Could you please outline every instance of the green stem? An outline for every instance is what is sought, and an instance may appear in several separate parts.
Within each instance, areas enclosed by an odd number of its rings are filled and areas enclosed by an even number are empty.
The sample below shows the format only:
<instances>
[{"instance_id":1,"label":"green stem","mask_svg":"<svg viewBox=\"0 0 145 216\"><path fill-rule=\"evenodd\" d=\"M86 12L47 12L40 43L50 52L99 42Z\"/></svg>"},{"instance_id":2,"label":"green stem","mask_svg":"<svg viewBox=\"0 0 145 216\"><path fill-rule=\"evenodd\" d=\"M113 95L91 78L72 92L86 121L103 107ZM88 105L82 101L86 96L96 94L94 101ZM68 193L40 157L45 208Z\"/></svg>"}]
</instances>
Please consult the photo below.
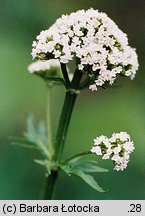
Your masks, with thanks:
<instances>
[{"instance_id":1,"label":"green stem","mask_svg":"<svg viewBox=\"0 0 145 216\"><path fill-rule=\"evenodd\" d=\"M56 184L58 173L58 171L52 171L48 178L47 177L46 188L44 199L46 200L50 200L54 199L55 192Z\"/></svg>"},{"instance_id":2,"label":"green stem","mask_svg":"<svg viewBox=\"0 0 145 216\"><path fill-rule=\"evenodd\" d=\"M60 119L57 132L55 146L56 150L55 151L55 160L59 162L60 162L64 146L68 129L72 113L76 99L77 95L77 90L82 77L82 73L80 71L76 71L73 78L71 85L71 89L66 92L64 103Z\"/></svg>"},{"instance_id":3,"label":"green stem","mask_svg":"<svg viewBox=\"0 0 145 216\"><path fill-rule=\"evenodd\" d=\"M55 147L56 147L55 154L55 160L60 161L64 145L66 138L67 131L68 129L71 116L75 102L77 95L78 94L72 94L71 92L67 92L65 98L63 109L59 124L57 133Z\"/></svg>"},{"instance_id":4,"label":"green stem","mask_svg":"<svg viewBox=\"0 0 145 216\"><path fill-rule=\"evenodd\" d=\"M62 164L64 164L72 160L85 155L92 154L94 154L90 151L84 151L86 152L82 152L72 155L63 161L62 160Z\"/></svg>"},{"instance_id":5,"label":"green stem","mask_svg":"<svg viewBox=\"0 0 145 216\"><path fill-rule=\"evenodd\" d=\"M77 91L79 87L80 82L82 77L82 73L80 71L76 70L72 81L69 87L68 86L68 90L66 93L61 115L57 131L55 143L55 154L53 158L53 159L59 163L61 159L65 142L68 129L72 113L76 99L77 95ZM56 172L52 172L48 179L46 194L45 199L52 199L52 195L54 192L55 184L57 179L58 173L58 171L54 171ZM63 71L63 68L62 69Z\"/></svg>"},{"instance_id":6,"label":"green stem","mask_svg":"<svg viewBox=\"0 0 145 216\"><path fill-rule=\"evenodd\" d=\"M52 132L51 117L51 100L52 88L51 83L49 86L48 84L48 89L47 94L48 92L47 99L47 129L48 143L49 157L50 157L49 159L51 160L54 153L52 138Z\"/></svg>"}]
</instances>

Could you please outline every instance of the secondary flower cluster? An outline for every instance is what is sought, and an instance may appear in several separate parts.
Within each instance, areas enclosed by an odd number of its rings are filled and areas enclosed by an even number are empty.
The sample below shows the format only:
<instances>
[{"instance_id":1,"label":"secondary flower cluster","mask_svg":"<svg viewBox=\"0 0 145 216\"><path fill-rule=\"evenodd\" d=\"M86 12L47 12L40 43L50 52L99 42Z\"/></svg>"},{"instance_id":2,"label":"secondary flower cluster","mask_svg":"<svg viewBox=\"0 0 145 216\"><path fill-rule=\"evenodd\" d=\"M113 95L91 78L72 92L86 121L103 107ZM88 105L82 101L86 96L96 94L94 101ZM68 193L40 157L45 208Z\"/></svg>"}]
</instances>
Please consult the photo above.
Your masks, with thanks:
<instances>
[{"instance_id":1,"label":"secondary flower cluster","mask_svg":"<svg viewBox=\"0 0 145 216\"><path fill-rule=\"evenodd\" d=\"M60 68L60 64L58 60L54 59L49 60L45 61L38 60L35 62L31 63L28 67L28 71L31 73L39 72L44 71L50 70L52 68Z\"/></svg>"},{"instance_id":2,"label":"secondary flower cluster","mask_svg":"<svg viewBox=\"0 0 145 216\"><path fill-rule=\"evenodd\" d=\"M58 72L60 77L64 77L63 76L61 72L61 68L59 60L55 59L52 59L44 61L38 60L32 63L27 67L29 68L27 68L30 73L36 73L40 75L43 73L44 74L44 78L47 74L50 75L58 75ZM70 80L71 81L73 77L73 74L71 73L70 72L68 68L67 67L68 75L68 76Z\"/></svg>"},{"instance_id":3,"label":"secondary flower cluster","mask_svg":"<svg viewBox=\"0 0 145 216\"><path fill-rule=\"evenodd\" d=\"M126 168L130 158L130 153L133 152L134 148L134 144L131 140L130 136L125 132L121 132L119 133L113 133L111 138L107 138L106 136L102 135L94 139L94 147L92 147L91 152L102 156L102 159L110 159L114 162L115 166L114 169L118 171L121 170L121 171L125 169Z\"/></svg>"},{"instance_id":4,"label":"secondary flower cluster","mask_svg":"<svg viewBox=\"0 0 145 216\"><path fill-rule=\"evenodd\" d=\"M115 23L104 13L98 12L98 10L90 9L86 11L82 10L78 11L69 15L64 15L60 18L47 30L41 32L37 37L33 44L32 54L33 58L37 58L42 60L54 58L65 64L69 62L75 58L77 58L77 65L78 69L87 74L91 81L92 82L89 88L92 90L97 90L97 86L101 86L106 83L113 84L116 78L117 74L128 76L133 79L135 75L138 68L138 63L136 51L128 45L127 35L121 31Z\"/></svg>"}]
</instances>

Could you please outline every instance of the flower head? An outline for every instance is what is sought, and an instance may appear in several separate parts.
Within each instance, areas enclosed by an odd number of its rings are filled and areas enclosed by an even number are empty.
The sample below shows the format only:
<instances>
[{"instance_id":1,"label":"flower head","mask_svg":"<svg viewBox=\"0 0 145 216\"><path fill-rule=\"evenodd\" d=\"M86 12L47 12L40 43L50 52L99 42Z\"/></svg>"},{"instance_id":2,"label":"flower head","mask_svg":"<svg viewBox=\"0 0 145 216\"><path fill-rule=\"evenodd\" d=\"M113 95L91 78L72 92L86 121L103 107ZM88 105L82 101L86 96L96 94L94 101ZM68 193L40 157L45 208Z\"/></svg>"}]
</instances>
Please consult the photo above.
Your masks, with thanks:
<instances>
[{"instance_id":1,"label":"flower head","mask_svg":"<svg viewBox=\"0 0 145 216\"><path fill-rule=\"evenodd\" d=\"M47 80L52 81L58 81L54 78L59 78L63 79L63 76L61 70L60 63L58 59L52 59L44 61L38 60L32 63L27 67L29 68L27 68L30 73L34 73L42 77ZM73 75L68 69L67 67L68 75L68 76L70 80L71 81L73 77Z\"/></svg>"},{"instance_id":2,"label":"flower head","mask_svg":"<svg viewBox=\"0 0 145 216\"><path fill-rule=\"evenodd\" d=\"M130 136L125 132L122 132L118 133L112 133L114 134L110 137L112 138L107 138L107 137L102 135L94 139L94 145L91 149L91 152L94 153L98 155L102 155L102 159L110 159L114 162L115 166L114 169L118 171L121 170L121 171L126 168L130 158L130 153L133 152L134 148L134 144L131 140Z\"/></svg>"},{"instance_id":3,"label":"flower head","mask_svg":"<svg viewBox=\"0 0 145 216\"><path fill-rule=\"evenodd\" d=\"M60 64L58 60L54 59L52 59L50 60L44 61L38 60L35 62L31 63L28 67L29 68L27 68L30 73L39 73L43 71L47 71L52 69L53 68L58 69L60 68Z\"/></svg>"},{"instance_id":4,"label":"flower head","mask_svg":"<svg viewBox=\"0 0 145 216\"><path fill-rule=\"evenodd\" d=\"M135 75L138 68L138 63L136 51L128 45L127 35L121 31L115 23L105 14L93 9L86 10L80 10L76 12L69 15L64 15L60 18L47 30L41 32L37 37L33 44L32 54L33 58L37 58L42 60L54 58L65 64L69 62L75 58L77 58L77 66L79 70L88 75L91 83L89 88L93 91L97 91L97 86L101 86L106 83L113 84L116 79L117 74L128 76L133 79Z\"/></svg>"}]
</instances>

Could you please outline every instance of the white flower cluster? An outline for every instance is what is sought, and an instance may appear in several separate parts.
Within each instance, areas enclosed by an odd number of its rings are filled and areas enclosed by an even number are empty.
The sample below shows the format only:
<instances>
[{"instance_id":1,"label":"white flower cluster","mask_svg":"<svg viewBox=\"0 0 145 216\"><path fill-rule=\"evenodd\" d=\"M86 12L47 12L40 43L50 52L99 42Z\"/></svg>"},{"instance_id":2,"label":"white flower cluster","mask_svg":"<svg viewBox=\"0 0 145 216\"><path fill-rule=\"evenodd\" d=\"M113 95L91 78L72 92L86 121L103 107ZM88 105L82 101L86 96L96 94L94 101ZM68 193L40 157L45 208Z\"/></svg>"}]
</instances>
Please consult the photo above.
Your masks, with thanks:
<instances>
[{"instance_id":1,"label":"white flower cluster","mask_svg":"<svg viewBox=\"0 0 145 216\"><path fill-rule=\"evenodd\" d=\"M45 72L43 73L47 72L45 73L49 72L49 69L51 72L51 69L55 69L56 73L59 72L60 72L62 76L60 65L60 63L58 59L51 59L49 60L44 61L38 60L32 63L27 67L29 68L27 68L30 73L40 73L41 75L41 72ZM70 72L68 68L67 67L68 74L68 78L69 76L70 82L73 78L73 74L71 73Z\"/></svg>"},{"instance_id":2,"label":"white flower cluster","mask_svg":"<svg viewBox=\"0 0 145 216\"><path fill-rule=\"evenodd\" d=\"M60 64L58 60L54 59L49 60L45 61L37 60L37 61L30 64L27 69L28 69L29 72L32 73L43 71L46 71L52 68L52 67L55 68L60 68Z\"/></svg>"},{"instance_id":3,"label":"white flower cluster","mask_svg":"<svg viewBox=\"0 0 145 216\"><path fill-rule=\"evenodd\" d=\"M69 15L64 15L60 18L47 30L41 32L33 43L32 56L41 60L54 58L59 59L60 62L65 64L76 58L78 59L78 69L82 71L87 74L92 82L89 88L92 90L97 90L97 86L101 86L105 83L113 84L116 78L116 74L121 74L126 76L130 76L131 79L133 79L135 75L138 68L138 61L136 51L128 45L127 35L121 31L115 23L104 13L98 12L98 10L91 9L87 10L80 10L76 12Z\"/></svg>"},{"instance_id":4,"label":"white flower cluster","mask_svg":"<svg viewBox=\"0 0 145 216\"><path fill-rule=\"evenodd\" d=\"M102 159L110 159L114 162L115 166L114 169L118 171L121 170L121 171L125 169L126 168L130 158L130 153L133 152L134 148L134 144L131 140L129 135L125 132L122 132L118 133L113 133L111 138L107 138L106 136L102 135L94 139L94 145L96 145L92 147L91 152L102 156Z\"/></svg>"}]
</instances>

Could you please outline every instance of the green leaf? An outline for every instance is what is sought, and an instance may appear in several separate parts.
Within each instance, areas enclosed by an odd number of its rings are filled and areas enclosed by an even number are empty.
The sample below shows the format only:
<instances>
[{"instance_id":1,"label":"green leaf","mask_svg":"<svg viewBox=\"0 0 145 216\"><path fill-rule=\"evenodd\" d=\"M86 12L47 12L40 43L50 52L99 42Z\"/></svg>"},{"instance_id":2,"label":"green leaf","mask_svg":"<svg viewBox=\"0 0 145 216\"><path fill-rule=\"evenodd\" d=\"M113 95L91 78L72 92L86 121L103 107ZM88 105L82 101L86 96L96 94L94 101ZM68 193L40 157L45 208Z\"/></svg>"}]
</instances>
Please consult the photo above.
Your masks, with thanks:
<instances>
[{"instance_id":1,"label":"green leaf","mask_svg":"<svg viewBox=\"0 0 145 216\"><path fill-rule=\"evenodd\" d=\"M98 184L95 180L93 176L86 174L84 172L76 170L72 170L74 171L72 173L77 176L81 178L83 180L90 186L97 191L101 192L105 192Z\"/></svg>"},{"instance_id":2,"label":"green leaf","mask_svg":"<svg viewBox=\"0 0 145 216\"><path fill-rule=\"evenodd\" d=\"M16 145L28 148L38 149L38 147L36 143L29 141L23 138L15 137L10 137L11 143L12 145Z\"/></svg>"},{"instance_id":3,"label":"green leaf","mask_svg":"<svg viewBox=\"0 0 145 216\"><path fill-rule=\"evenodd\" d=\"M81 170L81 171L89 173L90 172L108 172L108 170L103 168L99 167L96 161L74 161L76 162L72 162L71 164L73 168L74 169Z\"/></svg>"},{"instance_id":4,"label":"green leaf","mask_svg":"<svg viewBox=\"0 0 145 216\"><path fill-rule=\"evenodd\" d=\"M41 142L44 143L46 145L47 145L47 141L46 130L46 126L44 122L42 121L40 121L38 125L37 134L38 137L39 135L39 140L43 141Z\"/></svg>"},{"instance_id":5,"label":"green leaf","mask_svg":"<svg viewBox=\"0 0 145 216\"><path fill-rule=\"evenodd\" d=\"M66 174L70 176L71 174L71 166L69 165L60 165L61 170L65 172Z\"/></svg>"},{"instance_id":6,"label":"green leaf","mask_svg":"<svg viewBox=\"0 0 145 216\"><path fill-rule=\"evenodd\" d=\"M98 184L95 180L93 176L87 174L85 173L100 172L105 172L109 171L105 169L98 166L96 161L90 161L73 160L74 161L70 161L66 164L64 164L60 165L61 170L65 172L66 174L70 176L71 174L75 175L79 177L83 180L89 185L96 190L100 192L105 192Z\"/></svg>"},{"instance_id":7,"label":"green leaf","mask_svg":"<svg viewBox=\"0 0 145 216\"><path fill-rule=\"evenodd\" d=\"M34 159L35 162L43 166L47 166L45 165L49 162L46 160L44 160Z\"/></svg>"},{"instance_id":8,"label":"green leaf","mask_svg":"<svg viewBox=\"0 0 145 216\"><path fill-rule=\"evenodd\" d=\"M40 121L38 125L37 125L35 120L32 114L27 114L26 119L26 132L24 134L25 137L30 141L37 143L41 142L42 143L46 145L47 145L47 139L46 130L46 126L44 122L42 121Z\"/></svg>"},{"instance_id":9,"label":"green leaf","mask_svg":"<svg viewBox=\"0 0 145 216\"><path fill-rule=\"evenodd\" d=\"M47 143L46 128L44 123L42 122L39 123L37 127L36 124L36 123L34 118L32 114L27 114L26 122L27 126L26 132L24 134L24 138L12 137L11 136L12 143L20 146L28 148L32 148L36 149L44 155L45 155L46 158L49 158L49 152L47 148Z\"/></svg>"},{"instance_id":10,"label":"green leaf","mask_svg":"<svg viewBox=\"0 0 145 216\"><path fill-rule=\"evenodd\" d=\"M49 152L47 148L47 142L46 127L44 122L42 120L38 125L37 127L36 122L32 114L27 114L26 118L26 122L27 128L25 133L24 134L24 135L28 141L35 143L40 152L46 156L48 159L49 157Z\"/></svg>"},{"instance_id":11,"label":"green leaf","mask_svg":"<svg viewBox=\"0 0 145 216\"><path fill-rule=\"evenodd\" d=\"M32 114L28 113L26 115L26 128L27 128L25 133L24 134L24 135L28 140L33 141L35 140L36 134L36 130L34 124L34 118Z\"/></svg>"},{"instance_id":12,"label":"green leaf","mask_svg":"<svg viewBox=\"0 0 145 216\"><path fill-rule=\"evenodd\" d=\"M24 135L28 140L33 142L37 142L37 137L36 124L35 120L32 114L28 113L26 116L26 127L27 129L25 133L24 134Z\"/></svg>"}]
</instances>

